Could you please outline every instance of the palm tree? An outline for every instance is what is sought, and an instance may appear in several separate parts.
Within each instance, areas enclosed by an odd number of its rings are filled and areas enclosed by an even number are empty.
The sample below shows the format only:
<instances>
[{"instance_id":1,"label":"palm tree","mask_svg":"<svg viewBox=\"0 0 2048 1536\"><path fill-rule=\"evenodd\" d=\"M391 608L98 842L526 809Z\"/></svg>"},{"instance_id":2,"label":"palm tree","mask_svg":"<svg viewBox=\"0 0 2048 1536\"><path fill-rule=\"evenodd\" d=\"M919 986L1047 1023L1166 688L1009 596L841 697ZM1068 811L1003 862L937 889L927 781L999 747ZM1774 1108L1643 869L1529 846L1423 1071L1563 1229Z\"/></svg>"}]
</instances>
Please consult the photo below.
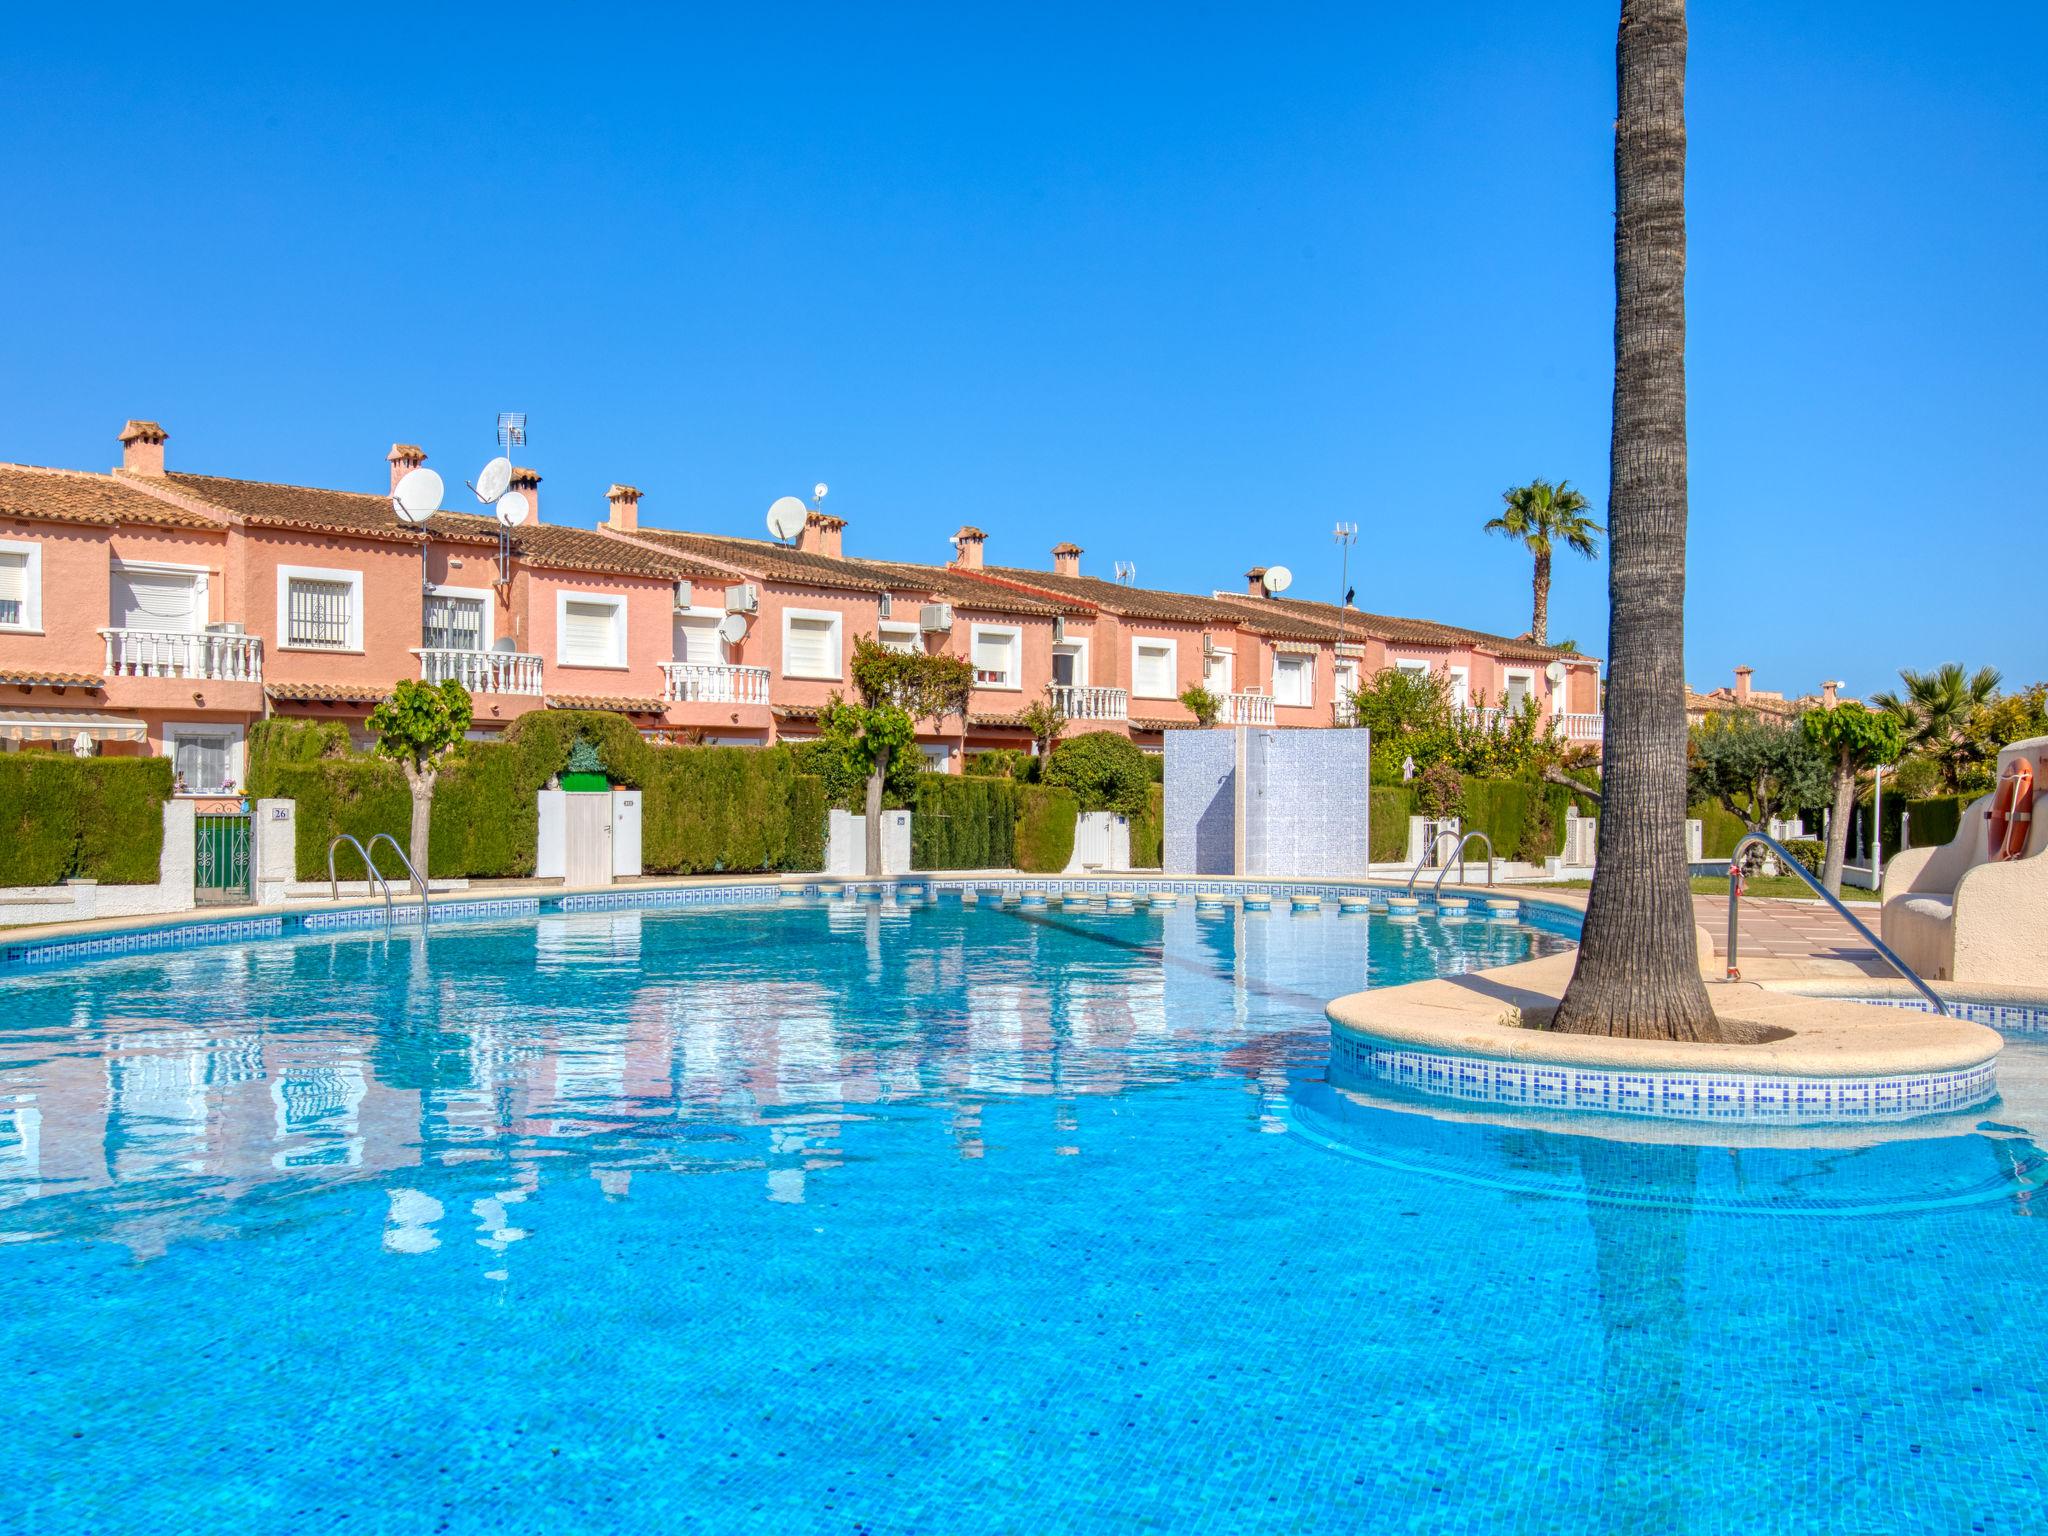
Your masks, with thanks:
<instances>
[{"instance_id":1,"label":"palm tree","mask_svg":"<svg viewBox=\"0 0 2048 1536\"><path fill-rule=\"evenodd\" d=\"M1945 784L1952 792L1958 788L1962 773L1974 756L1964 729L1972 712L1993 700L2003 678L1995 668L1984 667L1969 675L1960 663L1950 662L1929 673L1902 669L1900 675L1905 687L1905 697L1891 691L1874 695L1873 703L1901 722L1910 750L1935 762L1940 767Z\"/></svg>"},{"instance_id":2,"label":"palm tree","mask_svg":"<svg viewBox=\"0 0 2048 1536\"><path fill-rule=\"evenodd\" d=\"M1590 503L1565 480L1554 484L1539 478L1524 486L1510 488L1501 494L1506 510L1486 523L1484 531L1523 541L1534 556L1533 611L1530 638L1540 645L1546 641L1553 548L1558 543L1588 559L1597 558L1602 527L1585 515Z\"/></svg>"},{"instance_id":3,"label":"palm tree","mask_svg":"<svg viewBox=\"0 0 2048 1536\"><path fill-rule=\"evenodd\" d=\"M1679 1040L1722 1038L1701 977L1685 844L1687 745L1682 657L1687 489L1685 342L1684 92L1687 37L1685 0L1622 0L1617 51L1614 386L1611 446L1609 676L1596 870L1575 970L1552 1027L1575 1033Z\"/></svg>"}]
</instances>

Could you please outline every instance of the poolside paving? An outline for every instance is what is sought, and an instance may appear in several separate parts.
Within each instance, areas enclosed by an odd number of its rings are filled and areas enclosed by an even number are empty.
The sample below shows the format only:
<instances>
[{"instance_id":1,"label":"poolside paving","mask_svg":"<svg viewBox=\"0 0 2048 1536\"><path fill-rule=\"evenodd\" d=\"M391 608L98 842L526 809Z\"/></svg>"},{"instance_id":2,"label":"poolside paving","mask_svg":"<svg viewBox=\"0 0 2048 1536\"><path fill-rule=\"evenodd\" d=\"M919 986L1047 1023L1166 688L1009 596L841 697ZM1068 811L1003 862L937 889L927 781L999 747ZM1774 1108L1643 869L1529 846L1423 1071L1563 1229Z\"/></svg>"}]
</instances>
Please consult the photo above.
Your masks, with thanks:
<instances>
[{"instance_id":1,"label":"poolside paving","mask_svg":"<svg viewBox=\"0 0 2048 1536\"><path fill-rule=\"evenodd\" d=\"M1878 975L1892 974L1864 937L1821 902L1790 899L1744 897L1740 915L1740 958L1746 973L1757 961L1788 962L1807 970ZM1725 959L1727 948L1727 897L1716 895L1694 895L1696 921L1712 935L1715 956ZM1879 916L1876 903L1856 911L1859 918L1875 927Z\"/></svg>"}]
</instances>

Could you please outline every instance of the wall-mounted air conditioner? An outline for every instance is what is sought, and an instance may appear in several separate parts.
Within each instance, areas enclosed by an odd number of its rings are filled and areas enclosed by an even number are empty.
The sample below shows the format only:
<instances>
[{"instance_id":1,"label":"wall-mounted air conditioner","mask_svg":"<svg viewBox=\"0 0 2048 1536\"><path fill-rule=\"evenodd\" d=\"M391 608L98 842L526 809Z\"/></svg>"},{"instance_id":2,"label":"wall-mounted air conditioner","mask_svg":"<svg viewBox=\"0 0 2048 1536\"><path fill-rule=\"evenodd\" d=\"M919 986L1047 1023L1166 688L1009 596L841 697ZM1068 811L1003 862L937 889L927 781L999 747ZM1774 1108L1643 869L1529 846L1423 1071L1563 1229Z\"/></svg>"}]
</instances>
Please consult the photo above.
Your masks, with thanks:
<instances>
[{"instance_id":1,"label":"wall-mounted air conditioner","mask_svg":"<svg viewBox=\"0 0 2048 1536\"><path fill-rule=\"evenodd\" d=\"M1206 659L1215 656L1216 648L1213 635L1205 632L1202 637L1202 654Z\"/></svg>"},{"instance_id":2,"label":"wall-mounted air conditioner","mask_svg":"<svg viewBox=\"0 0 2048 1536\"><path fill-rule=\"evenodd\" d=\"M759 611L759 589L755 583L743 583L725 589L725 609L727 613L753 614Z\"/></svg>"},{"instance_id":3,"label":"wall-mounted air conditioner","mask_svg":"<svg viewBox=\"0 0 2048 1536\"><path fill-rule=\"evenodd\" d=\"M919 619L920 630L930 633L949 633L953 626L953 612L950 605L942 603L930 603L921 605Z\"/></svg>"},{"instance_id":4,"label":"wall-mounted air conditioner","mask_svg":"<svg viewBox=\"0 0 2048 1536\"><path fill-rule=\"evenodd\" d=\"M1067 640L1066 621L1064 615L1055 615L1053 622L1053 640L1055 644L1063 643Z\"/></svg>"},{"instance_id":5,"label":"wall-mounted air conditioner","mask_svg":"<svg viewBox=\"0 0 2048 1536\"><path fill-rule=\"evenodd\" d=\"M880 594L879 601L879 617L883 619L889 619L893 617L893 595L889 592L885 591Z\"/></svg>"},{"instance_id":6,"label":"wall-mounted air conditioner","mask_svg":"<svg viewBox=\"0 0 2048 1536\"><path fill-rule=\"evenodd\" d=\"M674 606L676 613L688 612L693 606L694 593L692 583L686 580L678 580L674 586Z\"/></svg>"}]
</instances>

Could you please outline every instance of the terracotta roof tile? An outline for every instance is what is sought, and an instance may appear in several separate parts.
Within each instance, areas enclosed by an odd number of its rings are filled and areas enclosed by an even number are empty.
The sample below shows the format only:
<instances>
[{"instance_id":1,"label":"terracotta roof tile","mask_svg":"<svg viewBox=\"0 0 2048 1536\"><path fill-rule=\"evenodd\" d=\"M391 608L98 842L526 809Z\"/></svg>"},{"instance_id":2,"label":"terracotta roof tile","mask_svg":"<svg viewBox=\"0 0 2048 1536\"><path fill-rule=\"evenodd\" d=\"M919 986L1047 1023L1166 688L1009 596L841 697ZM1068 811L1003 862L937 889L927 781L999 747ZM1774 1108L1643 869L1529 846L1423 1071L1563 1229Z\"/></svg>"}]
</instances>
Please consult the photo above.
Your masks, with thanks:
<instances>
[{"instance_id":1,"label":"terracotta roof tile","mask_svg":"<svg viewBox=\"0 0 2048 1536\"><path fill-rule=\"evenodd\" d=\"M1129 721L1130 726L1138 730L1155 731L1203 729L1198 722L1192 719L1176 719L1132 717Z\"/></svg>"},{"instance_id":2,"label":"terracotta roof tile","mask_svg":"<svg viewBox=\"0 0 2048 1536\"><path fill-rule=\"evenodd\" d=\"M1218 593L1218 601L1239 612L1250 612L1257 618L1282 615L1317 625L1325 635L1333 637L1340 629L1351 635L1362 634L1399 643L1452 648L1478 647L1510 659L1594 661L1592 657L1546 645L1538 645L1522 637L1507 637L1430 620L1374 614L1331 604L1292 599Z\"/></svg>"},{"instance_id":3,"label":"terracotta roof tile","mask_svg":"<svg viewBox=\"0 0 2048 1536\"><path fill-rule=\"evenodd\" d=\"M967 717L967 725L980 728L1007 727L1023 728L1024 722L1020 713L970 713Z\"/></svg>"},{"instance_id":4,"label":"terracotta roof tile","mask_svg":"<svg viewBox=\"0 0 2048 1536\"><path fill-rule=\"evenodd\" d=\"M380 685L365 684L292 683L280 682L265 685L265 694L276 702L378 703L389 695L390 690Z\"/></svg>"},{"instance_id":5,"label":"terracotta roof tile","mask_svg":"<svg viewBox=\"0 0 2048 1536\"><path fill-rule=\"evenodd\" d=\"M989 566L981 568L980 580L992 585L998 582L1019 585L1041 593L1082 603L1112 613L1169 622L1200 624L1227 620L1231 616L1224 614L1216 600L1189 594L1125 585L1089 576L1069 576L1022 568Z\"/></svg>"},{"instance_id":6,"label":"terracotta roof tile","mask_svg":"<svg viewBox=\"0 0 2048 1536\"><path fill-rule=\"evenodd\" d=\"M0 463L0 516L106 526L122 523L150 526L220 530L221 522L162 500L111 475Z\"/></svg>"},{"instance_id":7,"label":"terracotta roof tile","mask_svg":"<svg viewBox=\"0 0 2048 1536\"><path fill-rule=\"evenodd\" d=\"M642 527L637 536L682 554L722 561L769 580L869 593L925 594L961 606L992 612L1050 616L1059 613L1086 613L1087 605L1012 591L992 583L980 583L945 566L837 557L788 548L770 541Z\"/></svg>"},{"instance_id":8,"label":"terracotta roof tile","mask_svg":"<svg viewBox=\"0 0 2048 1536\"><path fill-rule=\"evenodd\" d=\"M590 710L632 714L664 714L667 708L666 701L660 698L643 696L574 695L548 695L545 702L549 709Z\"/></svg>"},{"instance_id":9,"label":"terracotta roof tile","mask_svg":"<svg viewBox=\"0 0 2048 1536\"><path fill-rule=\"evenodd\" d=\"M52 671L22 668L0 669L0 684L24 687L77 688L96 690L103 688L103 678L97 674Z\"/></svg>"}]
</instances>

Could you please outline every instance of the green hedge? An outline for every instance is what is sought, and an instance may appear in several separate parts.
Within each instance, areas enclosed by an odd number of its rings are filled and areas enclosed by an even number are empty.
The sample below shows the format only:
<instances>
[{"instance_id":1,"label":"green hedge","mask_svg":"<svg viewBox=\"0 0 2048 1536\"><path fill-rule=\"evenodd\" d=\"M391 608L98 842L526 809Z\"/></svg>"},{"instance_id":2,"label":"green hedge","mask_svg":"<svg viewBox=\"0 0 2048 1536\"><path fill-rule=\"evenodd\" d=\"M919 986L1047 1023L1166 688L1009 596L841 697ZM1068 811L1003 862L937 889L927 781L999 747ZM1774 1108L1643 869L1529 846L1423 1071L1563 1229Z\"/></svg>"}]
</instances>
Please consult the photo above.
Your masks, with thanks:
<instances>
[{"instance_id":1,"label":"green hedge","mask_svg":"<svg viewBox=\"0 0 2048 1536\"><path fill-rule=\"evenodd\" d=\"M94 879L106 884L153 884L159 879L163 844L163 806L171 795L174 773L170 758L74 758L67 753L34 751L0 756L0 886L44 886L70 879Z\"/></svg>"},{"instance_id":2,"label":"green hedge","mask_svg":"<svg viewBox=\"0 0 2048 1536\"><path fill-rule=\"evenodd\" d=\"M1130 858L1133 869L1153 870L1163 868L1164 794L1163 785L1155 784L1149 792L1146 810L1130 819Z\"/></svg>"},{"instance_id":3,"label":"green hedge","mask_svg":"<svg viewBox=\"0 0 2048 1536\"><path fill-rule=\"evenodd\" d=\"M604 761L611 781L643 793L643 866L650 874L821 869L824 857L825 784L799 771L788 748L652 747L624 715L549 710L521 716L498 741L466 743L438 775L431 821L429 875L438 878L530 877L537 862L536 793L561 769L578 737L589 738ZM296 864L300 879L325 879L327 847L335 835L347 832L365 843L380 831L407 845L411 799L400 769L385 759L349 751L346 731L331 723L270 721L253 728L250 744L252 796L283 796L298 801Z\"/></svg>"},{"instance_id":4,"label":"green hedge","mask_svg":"<svg viewBox=\"0 0 2048 1536\"><path fill-rule=\"evenodd\" d=\"M1015 834L1016 867L1024 872L1059 873L1065 869L1073 856L1080 806L1077 798L1065 789L1028 785L1019 792L1020 811Z\"/></svg>"},{"instance_id":5,"label":"green hedge","mask_svg":"<svg viewBox=\"0 0 2048 1536\"><path fill-rule=\"evenodd\" d=\"M1688 816L1702 821L1702 852L1705 859L1726 859L1732 856L1735 846L1748 830L1747 823L1714 800L1691 806Z\"/></svg>"},{"instance_id":6,"label":"green hedge","mask_svg":"<svg viewBox=\"0 0 2048 1536\"><path fill-rule=\"evenodd\" d=\"M912 868L919 870L1001 869L1014 868L1021 798L1027 788L1004 777L947 775L927 772L919 778L912 814Z\"/></svg>"},{"instance_id":7,"label":"green hedge","mask_svg":"<svg viewBox=\"0 0 2048 1536\"><path fill-rule=\"evenodd\" d=\"M1407 858L1409 818L1414 814L1414 794L1406 783L1373 784L1370 790L1369 823L1370 859L1377 863L1396 863Z\"/></svg>"},{"instance_id":8,"label":"green hedge","mask_svg":"<svg viewBox=\"0 0 2048 1536\"><path fill-rule=\"evenodd\" d=\"M1883 849L1887 859L1897 853L1902 846L1901 813L1907 813L1907 829L1912 847L1940 846L1952 841L1961 827L1963 813L1977 796L1966 794L1953 794L1903 802L1888 794L1884 800L1882 820Z\"/></svg>"}]
</instances>

